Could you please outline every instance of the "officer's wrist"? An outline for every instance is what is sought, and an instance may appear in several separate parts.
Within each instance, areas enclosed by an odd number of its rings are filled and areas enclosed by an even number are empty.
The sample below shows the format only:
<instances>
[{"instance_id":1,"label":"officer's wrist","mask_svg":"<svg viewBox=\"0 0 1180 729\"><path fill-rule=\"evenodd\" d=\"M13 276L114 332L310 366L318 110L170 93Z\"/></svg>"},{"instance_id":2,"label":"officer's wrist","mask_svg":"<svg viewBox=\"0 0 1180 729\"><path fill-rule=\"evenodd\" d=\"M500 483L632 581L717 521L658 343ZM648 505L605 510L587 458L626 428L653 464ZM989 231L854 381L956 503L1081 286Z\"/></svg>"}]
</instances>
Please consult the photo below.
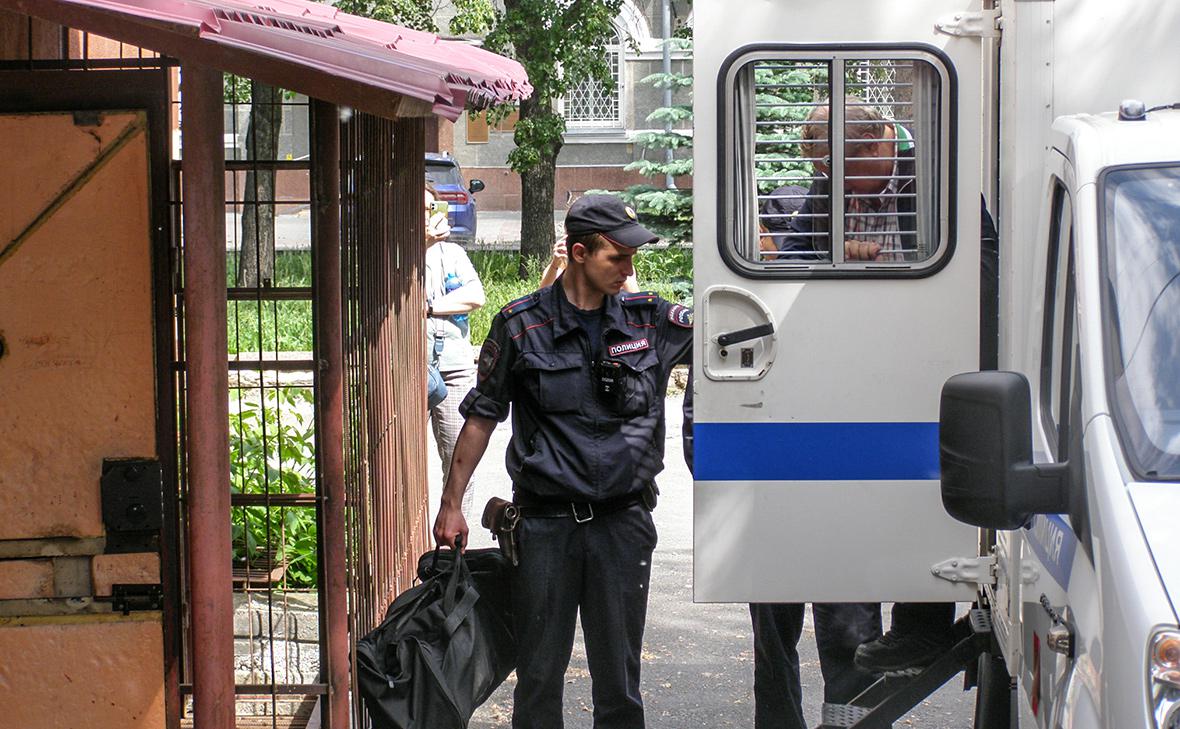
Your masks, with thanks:
<instances>
[{"instance_id":1,"label":"officer's wrist","mask_svg":"<svg viewBox=\"0 0 1180 729\"><path fill-rule=\"evenodd\" d=\"M432 304L428 304L426 313L427 317L433 317L434 315L434 310Z\"/></svg>"}]
</instances>

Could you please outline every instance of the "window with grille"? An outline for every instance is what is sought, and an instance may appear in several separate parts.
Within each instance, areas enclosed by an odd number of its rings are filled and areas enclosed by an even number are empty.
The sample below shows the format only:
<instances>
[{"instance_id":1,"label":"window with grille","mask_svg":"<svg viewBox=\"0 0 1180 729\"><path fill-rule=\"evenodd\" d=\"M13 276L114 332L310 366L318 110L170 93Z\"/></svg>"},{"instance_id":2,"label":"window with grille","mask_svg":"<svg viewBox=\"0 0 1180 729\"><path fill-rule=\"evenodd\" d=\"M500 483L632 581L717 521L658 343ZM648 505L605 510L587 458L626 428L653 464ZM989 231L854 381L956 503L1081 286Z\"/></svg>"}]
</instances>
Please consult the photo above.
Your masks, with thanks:
<instances>
[{"instance_id":1,"label":"window with grille","mask_svg":"<svg viewBox=\"0 0 1180 729\"><path fill-rule=\"evenodd\" d=\"M563 113L568 128L620 127L622 123L620 96L622 85L622 45L620 35L616 32L613 38L604 48L611 75L615 82L614 87L609 89L597 79L585 79L569 90L563 102Z\"/></svg>"},{"instance_id":2,"label":"window with grille","mask_svg":"<svg viewBox=\"0 0 1180 729\"><path fill-rule=\"evenodd\" d=\"M927 50L820 51L753 50L736 58L723 72L725 90L722 125L721 233L729 261L754 275L779 274L784 276L903 275L934 269L949 251L950 151L951 82L947 62Z\"/></svg>"}]
</instances>

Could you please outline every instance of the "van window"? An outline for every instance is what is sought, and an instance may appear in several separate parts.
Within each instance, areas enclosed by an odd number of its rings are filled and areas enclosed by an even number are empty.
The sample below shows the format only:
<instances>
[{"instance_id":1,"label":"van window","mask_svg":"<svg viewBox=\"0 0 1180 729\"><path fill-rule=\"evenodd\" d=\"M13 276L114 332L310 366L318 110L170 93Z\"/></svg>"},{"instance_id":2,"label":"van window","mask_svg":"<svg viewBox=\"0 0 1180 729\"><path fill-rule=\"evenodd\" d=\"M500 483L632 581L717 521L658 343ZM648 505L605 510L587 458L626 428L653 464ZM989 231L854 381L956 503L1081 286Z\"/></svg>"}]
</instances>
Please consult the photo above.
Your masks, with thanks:
<instances>
[{"instance_id":1,"label":"van window","mask_svg":"<svg viewBox=\"0 0 1180 729\"><path fill-rule=\"evenodd\" d=\"M722 245L731 264L754 275L810 276L893 275L934 267L948 250L949 173L950 81L944 60L925 51L903 49L883 51L757 49L740 55L724 71L721 215Z\"/></svg>"},{"instance_id":2,"label":"van window","mask_svg":"<svg viewBox=\"0 0 1180 729\"><path fill-rule=\"evenodd\" d=\"M1180 336L1180 247L1175 244L1180 238L1180 166L1114 168L1100 177L1102 268L1107 346L1108 385L1116 424L1129 465L1139 478L1167 480L1180 479Z\"/></svg>"},{"instance_id":3,"label":"van window","mask_svg":"<svg viewBox=\"0 0 1180 729\"><path fill-rule=\"evenodd\" d=\"M1071 199L1063 184L1057 179L1054 187L1049 234L1040 376L1040 408L1042 423L1050 444L1054 444L1055 449L1052 455L1058 460L1064 460L1068 444L1061 442L1061 431L1064 414L1068 412L1068 387L1062 388L1068 376L1063 357L1066 346L1067 333L1072 325L1072 292L1069 283L1071 272L1069 259L1073 237Z\"/></svg>"}]
</instances>

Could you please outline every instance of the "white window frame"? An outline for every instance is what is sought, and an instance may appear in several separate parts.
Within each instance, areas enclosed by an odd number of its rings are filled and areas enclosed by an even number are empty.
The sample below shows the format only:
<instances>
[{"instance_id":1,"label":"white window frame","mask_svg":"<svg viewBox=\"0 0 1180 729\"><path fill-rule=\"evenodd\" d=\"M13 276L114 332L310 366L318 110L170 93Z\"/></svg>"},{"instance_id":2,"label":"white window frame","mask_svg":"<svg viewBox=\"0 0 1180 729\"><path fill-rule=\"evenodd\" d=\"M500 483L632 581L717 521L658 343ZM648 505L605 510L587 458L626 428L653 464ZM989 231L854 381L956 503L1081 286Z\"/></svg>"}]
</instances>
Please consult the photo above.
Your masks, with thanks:
<instances>
[{"instance_id":1,"label":"white window frame","mask_svg":"<svg viewBox=\"0 0 1180 729\"><path fill-rule=\"evenodd\" d=\"M718 215L718 244L729 268L749 278L875 278L920 277L934 274L948 262L953 246L950 235L955 183L953 158L956 85L950 60L929 47L899 46L862 48L854 46L789 46L776 44L750 47L733 55L722 68L719 81L720 107L718 154L720 181ZM937 184L918 178L918 195L935 195L937 244L929 258L918 262L844 261L843 245L833 245L831 259L811 262L760 260L756 177L741 180L738 160L751 151L739 148L742 138L736 131L739 115L754 121L753 108L741 109L737 89L741 72L752 63L777 60L830 63L829 98L845 98L843 67L846 62L888 60L925 62L933 68L939 78L938 138L933 145L927 140L926 147L937 150ZM832 156L830 176L842 188L844 136L843 105L832 105L830 150L842 150ZM831 222L828 240L843 238L844 197L835 194L830 201Z\"/></svg>"},{"instance_id":2,"label":"white window frame","mask_svg":"<svg viewBox=\"0 0 1180 729\"><path fill-rule=\"evenodd\" d=\"M580 82L577 89L571 89L559 102L559 113L566 118L567 132L573 134L612 131L620 132L624 129L625 109L625 93L626 47L623 30L615 24L613 40L605 45L604 51L608 54L614 54L617 60L614 74L615 82L614 97L616 113L613 118L601 118L577 120L571 120L566 116L569 110L571 95L587 87L602 95L602 85L595 79L587 79Z\"/></svg>"}]
</instances>

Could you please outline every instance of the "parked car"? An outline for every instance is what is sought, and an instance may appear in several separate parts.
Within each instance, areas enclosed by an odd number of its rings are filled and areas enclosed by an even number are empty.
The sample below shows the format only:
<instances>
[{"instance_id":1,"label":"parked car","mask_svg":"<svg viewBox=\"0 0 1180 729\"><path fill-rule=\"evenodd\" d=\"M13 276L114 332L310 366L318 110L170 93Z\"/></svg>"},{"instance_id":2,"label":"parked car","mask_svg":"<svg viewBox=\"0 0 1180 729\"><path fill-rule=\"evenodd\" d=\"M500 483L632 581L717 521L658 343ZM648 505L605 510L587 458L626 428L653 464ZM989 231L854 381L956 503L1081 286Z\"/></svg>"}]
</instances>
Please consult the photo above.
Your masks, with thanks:
<instances>
[{"instance_id":1,"label":"parked car","mask_svg":"<svg viewBox=\"0 0 1180 729\"><path fill-rule=\"evenodd\" d=\"M450 241L463 244L475 242L477 224L477 212L474 194L484 189L485 185L481 180L473 179L466 185L459 163L448 154L442 153L427 153L425 158L426 170L426 180L433 185L438 194L438 198L446 201L449 205L448 217L451 228Z\"/></svg>"}]
</instances>

